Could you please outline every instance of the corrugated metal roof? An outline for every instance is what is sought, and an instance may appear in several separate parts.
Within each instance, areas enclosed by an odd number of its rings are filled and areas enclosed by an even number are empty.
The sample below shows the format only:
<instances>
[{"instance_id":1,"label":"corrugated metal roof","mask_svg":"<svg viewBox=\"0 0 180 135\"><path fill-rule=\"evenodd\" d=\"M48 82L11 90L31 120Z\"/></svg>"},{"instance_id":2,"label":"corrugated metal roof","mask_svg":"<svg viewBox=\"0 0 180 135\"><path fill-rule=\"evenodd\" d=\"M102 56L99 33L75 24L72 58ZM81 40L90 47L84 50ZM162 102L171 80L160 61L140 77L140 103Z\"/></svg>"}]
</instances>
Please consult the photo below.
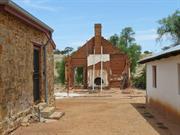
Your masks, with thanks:
<instances>
[{"instance_id":1,"label":"corrugated metal roof","mask_svg":"<svg viewBox=\"0 0 180 135\"><path fill-rule=\"evenodd\" d=\"M22 8L11 0L0 0L0 4L7 5L17 10L31 19L37 23L41 26L45 28L51 32L55 31L54 30L46 24L31 14L27 11Z\"/></svg>"},{"instance_id":2,"label":"corrugated metal roof","mask_svg":"<svg viewBox=\"0 0 180 135\"><path fill-rule=\"evenodd\" d=\"M172 56L174 56L180 54L180 44L176 46L161 52L156 54L154 54L151 56L145 58L139 61L140 64L142 64L156 60L169 57Z\"/></svg>"}]
</instances>

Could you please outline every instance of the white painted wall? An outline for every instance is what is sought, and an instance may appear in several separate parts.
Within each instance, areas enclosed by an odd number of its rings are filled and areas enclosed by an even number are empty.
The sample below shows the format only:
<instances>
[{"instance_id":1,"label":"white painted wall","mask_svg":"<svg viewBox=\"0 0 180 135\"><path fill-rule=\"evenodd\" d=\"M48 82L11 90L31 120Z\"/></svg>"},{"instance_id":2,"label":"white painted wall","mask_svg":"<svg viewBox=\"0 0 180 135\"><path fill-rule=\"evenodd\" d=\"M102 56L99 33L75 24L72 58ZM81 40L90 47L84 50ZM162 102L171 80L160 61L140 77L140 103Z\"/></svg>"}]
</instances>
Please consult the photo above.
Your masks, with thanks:
<instances>
[{"instance_id":1,"label":"white painted wall","mask_svg":"<svg viewBox=\"0 0 180 135\"><path fill-rule=\"evenodd\" d=\"M111 61L110 60L110 55L108 54L101 54L103 55L99 54L90 54L87 59L88 66L91 66L96 64L102 61L103 62Z\"/></svg>"},{"instance_id":2,"label":"white painted wall","mask_svg":"<svg viewBox=\"0 0 180 135\"><path fill-rule=\"evenodd\" d=\"M88 81L88 87L92 87L95 79L98 77L101 77L100 71L101 73L101 71L96 69L94 75L94 81L93 78L93 70L92 69L88 69L88 79L87 77ZM108 80L108 75L107 70L102 70L102 74L102 78L104 82L102 86L105 87L107 87L109 85ZM94 83L95 87L96 87L96 86Z\"/></svg>"},{"instance_id":3,"label":"white painted wall","mask_svg":"<svg viewBox=\"0 0 180 135\"><path fill-rule=\"evenodd\" d=\"M87 61L88 67L96 64L102 61L102 62L106 62L110 61L110 55L108 54L90 54L88 57ZM97 68L94 72L94 80L93 78L93 71L92 69L88 69L88 87L93 87L93 84L96 86L94 83L94 81L97 77L100 77L101 79L101 69L97 70ZM109 85L108 80L108 75L107 70L102 69L102 77L104 84L103 82L102 87L107 87Z\"/></svg>"},{"instance_id":4,"label":"white painted wall","mask_svg":"<svg viewBox=\"0 0 180 135\"><path fill-rule=\"evenodd\" d=\"M178 64L180 64L180 55L176 56L174 56L147 63L147 92L148 98L152 98L152 99L160 101L162 103L170 105L171 107L180 112L180 91L178 79ZM153 88L152 67L154 65L158 66L157 67L157 88Z\"/></svg>"}]
</instances>

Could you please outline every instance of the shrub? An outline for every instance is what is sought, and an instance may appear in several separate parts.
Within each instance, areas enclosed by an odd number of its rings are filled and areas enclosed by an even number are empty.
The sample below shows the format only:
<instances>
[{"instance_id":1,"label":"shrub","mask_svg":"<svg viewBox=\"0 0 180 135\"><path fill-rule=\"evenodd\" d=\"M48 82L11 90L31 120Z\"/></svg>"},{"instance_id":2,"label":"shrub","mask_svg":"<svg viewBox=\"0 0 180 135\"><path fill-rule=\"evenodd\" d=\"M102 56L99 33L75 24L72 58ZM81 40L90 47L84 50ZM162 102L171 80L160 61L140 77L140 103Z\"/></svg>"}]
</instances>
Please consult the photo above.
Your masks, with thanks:
<instances>
[{"instance_id":1,"label":"shrub","mask_svg":"<svg viewBox=\"0 0 180 135\"><path fill-rule=\"evenodd\" d=\"M146 68L144 67L141 73L137 76L132 78L133 86L137 88L144 89L146 89Z\"/></svg>"},{"instance_id":2,"label":"shrub","mask_svg":"<svg viewBox=\"0 0 180 135\"><path fill-rule=\"evenodd\" d=\"M57 83L65 84L65 60L64 58L61 62L57 62L56 64L56 68L57 70L58 76L55 81Z\"/></svg>"}]
</instances>

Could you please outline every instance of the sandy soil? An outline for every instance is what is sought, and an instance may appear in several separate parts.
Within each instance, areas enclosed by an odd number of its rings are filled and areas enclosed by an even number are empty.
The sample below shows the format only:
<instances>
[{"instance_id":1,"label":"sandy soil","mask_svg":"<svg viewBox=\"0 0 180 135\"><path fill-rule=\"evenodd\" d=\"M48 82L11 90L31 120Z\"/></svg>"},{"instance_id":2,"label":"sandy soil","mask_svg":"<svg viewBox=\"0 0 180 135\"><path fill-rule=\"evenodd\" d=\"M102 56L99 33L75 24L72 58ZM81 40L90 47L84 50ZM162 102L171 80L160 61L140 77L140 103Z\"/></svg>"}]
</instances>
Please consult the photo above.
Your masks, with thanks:
<instances>
[{"instance_id":1,"label":"sandy soil","mask_svg":"<svg viewBox=\"0 0 180 135\"><path fill-rule=\"evenodd\" d=\"M175 128L172 126L168 127L163 118L159 119L160 117L151 113L145 106L145 92L141 91L135 91L130 94L126 93L127 94L123 94L118 90L111 90L109 91L105 91L100 94L87 94L83 97L79 97L69 98L57 100L56 105L58 109L65 112L65 116L64 116L58 121L54 121L47 123L40 123L32 124L27 127L20 127L12 134L17 135L180 135L180 128Z\"/></svg>"}]
</instances>

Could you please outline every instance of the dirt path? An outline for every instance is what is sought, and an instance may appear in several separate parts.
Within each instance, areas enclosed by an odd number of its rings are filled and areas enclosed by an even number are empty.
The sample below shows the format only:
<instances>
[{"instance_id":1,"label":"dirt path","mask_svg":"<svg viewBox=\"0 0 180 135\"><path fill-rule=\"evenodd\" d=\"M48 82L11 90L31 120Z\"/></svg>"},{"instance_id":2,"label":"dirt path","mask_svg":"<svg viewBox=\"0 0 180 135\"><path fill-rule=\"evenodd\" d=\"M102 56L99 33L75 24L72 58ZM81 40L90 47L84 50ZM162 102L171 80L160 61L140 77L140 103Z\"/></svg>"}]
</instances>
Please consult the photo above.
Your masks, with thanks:
<instances>
[{"instance_id":1,"label":"dirt path","mask_svg":"<svg viewBox=\"0 0 180 135\"><path fill-rule=\"evenodd\" d=\"M62 99L57 101L57 108L65 112L65 116L58 121L47 123L43 123L33 124L28 127L21 127L13 134L18 135L171 135L170 129L161 129L156 126L157 121L155 117L147 118L143 117L142 113L146 112L144 105L145 99L143 93L138 93L131 95L127 94L123 95L119 92L112 92L107 92L100 95L102 97L95 97L98 95L89 95L92 97L86 97L66 99ZM149 121L148 119L155 119Z\"/></svg>"}]
</instances>

